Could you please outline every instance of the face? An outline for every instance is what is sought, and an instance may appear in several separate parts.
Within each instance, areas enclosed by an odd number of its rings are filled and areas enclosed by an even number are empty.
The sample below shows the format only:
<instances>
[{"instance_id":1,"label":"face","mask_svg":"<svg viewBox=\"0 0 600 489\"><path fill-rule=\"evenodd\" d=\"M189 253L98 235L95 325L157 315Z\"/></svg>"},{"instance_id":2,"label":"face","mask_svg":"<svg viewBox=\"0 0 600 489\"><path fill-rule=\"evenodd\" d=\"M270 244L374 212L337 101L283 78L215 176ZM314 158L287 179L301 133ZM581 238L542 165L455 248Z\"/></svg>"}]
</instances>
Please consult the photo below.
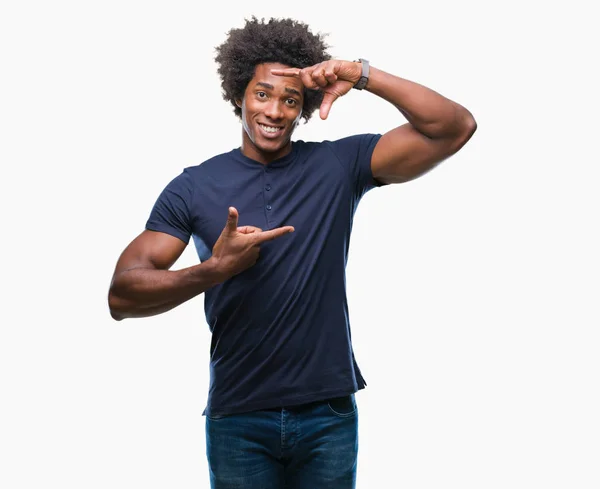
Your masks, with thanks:
<instances>
[{"instance_id":1,"label":"face","mask_svg":"<svg viewBox=\"0 0 600 489\"><path fill-rule=\"evenodd\" d=\"M245 91L243 100L235 101L242 111L243 137L242 152L247 156L263 163L267 163L288 154L291 150L291 136L297 125L302 114L303 98L303 85L300 79L293 77L287 77L272 75L270 70L276 68L288 68L289 66L276 63L266 63L257 65L254 77L249 83Z\"/></svg>"}]
</instances>

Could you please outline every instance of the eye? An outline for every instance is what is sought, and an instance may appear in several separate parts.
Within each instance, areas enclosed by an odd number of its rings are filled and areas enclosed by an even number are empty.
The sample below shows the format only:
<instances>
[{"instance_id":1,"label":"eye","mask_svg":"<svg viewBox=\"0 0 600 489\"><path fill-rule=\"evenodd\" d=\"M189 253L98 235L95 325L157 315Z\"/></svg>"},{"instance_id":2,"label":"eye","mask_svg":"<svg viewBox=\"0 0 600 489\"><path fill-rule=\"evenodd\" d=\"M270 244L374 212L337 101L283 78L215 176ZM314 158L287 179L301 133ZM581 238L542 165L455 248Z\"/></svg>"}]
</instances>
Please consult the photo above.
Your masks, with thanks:
<instances>
[{"instance_id":1,"label":"eye","mask_svg":"<svg viewBox=\"0 0 600 489\"><path fill-rule=\"evenodd\" d=\"M267 96L267 95L264 91L260 91L256 93L257 98L262 99L266 98Z\"/></svg>"},{"instance_id":2,"label":"eye","mask_svg":"<svg viewBox=\"0 0 600 489\"><path fill-rule=\"evenodd\" d=\"M298 102L294 99L291 98L286 100L286 104L290 106L290 107L294 107L297 103Z\"/></svg>"}]
</instances>

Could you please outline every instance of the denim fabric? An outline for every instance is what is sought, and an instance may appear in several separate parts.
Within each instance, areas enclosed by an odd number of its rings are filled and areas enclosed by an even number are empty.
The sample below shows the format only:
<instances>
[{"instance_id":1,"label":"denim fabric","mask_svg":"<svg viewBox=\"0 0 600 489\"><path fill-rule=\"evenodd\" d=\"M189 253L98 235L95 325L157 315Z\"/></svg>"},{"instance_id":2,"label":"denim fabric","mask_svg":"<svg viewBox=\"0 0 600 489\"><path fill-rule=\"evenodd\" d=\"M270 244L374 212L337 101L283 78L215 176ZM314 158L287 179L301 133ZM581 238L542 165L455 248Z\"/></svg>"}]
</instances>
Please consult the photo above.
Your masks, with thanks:
<instances>
[{"instance_id":1,"label":"denim fabric","mask_svg":"<svg viewBox=\"0 0 600 489\"><path fill-rule=\"evenodd\" d=\"M354 394L307 405L257 411L248 413L219 416L206 416L206 430L207 456L212 489L355 489L358 445L358 413Z\"/></svg>"}]
</instances>

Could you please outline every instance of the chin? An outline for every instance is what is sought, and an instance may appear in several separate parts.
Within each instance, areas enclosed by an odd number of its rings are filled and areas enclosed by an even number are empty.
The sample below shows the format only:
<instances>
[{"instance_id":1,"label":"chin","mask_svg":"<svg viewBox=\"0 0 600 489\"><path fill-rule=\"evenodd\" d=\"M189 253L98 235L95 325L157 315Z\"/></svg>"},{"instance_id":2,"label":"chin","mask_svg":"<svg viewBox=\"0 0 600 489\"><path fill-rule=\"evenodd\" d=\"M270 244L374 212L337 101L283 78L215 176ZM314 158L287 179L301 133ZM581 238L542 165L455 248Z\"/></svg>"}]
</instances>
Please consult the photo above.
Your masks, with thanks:
<instances>
[{"instance_id":1,"label":"chin","mask_svg":"<svg viewBox=\"0 0 600 489\"><path fill-rule=\"evenodd\" d=\"M268 153L274 153L279 151L283 149L288 143L289 139L283 140L275 140L277 141L264 140L257 142L256 147L261 151Z\"/></svg>"},{"instance_id":2,"label":"chin","mask_svg":"<svg viewBox=\"0 0 600 489\"><path fill-rule=\"evenodd\" d=\"M275 153L283 149L285 145L286 144L277 143L279 144L268 144L259 146L259 149L264 152L269 153Z\"/></svg>"}]
</instances>

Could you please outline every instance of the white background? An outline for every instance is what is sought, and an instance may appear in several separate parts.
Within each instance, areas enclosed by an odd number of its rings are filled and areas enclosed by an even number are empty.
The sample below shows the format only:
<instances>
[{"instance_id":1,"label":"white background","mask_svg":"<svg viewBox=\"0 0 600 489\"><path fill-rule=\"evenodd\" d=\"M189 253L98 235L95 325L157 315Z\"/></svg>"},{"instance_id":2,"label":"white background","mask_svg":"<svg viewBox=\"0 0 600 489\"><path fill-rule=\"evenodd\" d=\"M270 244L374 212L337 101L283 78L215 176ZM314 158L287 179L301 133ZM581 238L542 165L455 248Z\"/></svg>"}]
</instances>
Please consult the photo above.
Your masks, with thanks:
<instances>
[{"instance_id":1,"label":"white background","mask_svg":"<svg viewBox=\"0 0 600 489\"><path fill-rule=\"evenodd\" d=\"M0 350L0 488L208 488L202 411L207 396L209 335L201 296L160 317L116 322L109 317L106 296L114 265L122 249L142 230L152 205L165 184L184 168L239 145L242 129L229 104L222 100L213 49L247 17L293 17L328 35L331 55L343 59L368 58L374 66L424 84L470 108L479 123L478 132L462 151L419 180L370 192L358 207L348 268L348 290L356 356L369 385L357 395L360 412L359 488L533 488L598 489L600 485L600 342L598 232L598 129L597 24L585 3L519 2L301 2L210 2L210 12L197 1L3 1L0 11L0 150L3 281ZM369 93L353 91L335 103L328 121L314 120L298 129L295 139L330 139L361 132L384 132L405 121L393 107ZM175 268L197 263L190 245Z\"/></svg>"}]
</instances>

